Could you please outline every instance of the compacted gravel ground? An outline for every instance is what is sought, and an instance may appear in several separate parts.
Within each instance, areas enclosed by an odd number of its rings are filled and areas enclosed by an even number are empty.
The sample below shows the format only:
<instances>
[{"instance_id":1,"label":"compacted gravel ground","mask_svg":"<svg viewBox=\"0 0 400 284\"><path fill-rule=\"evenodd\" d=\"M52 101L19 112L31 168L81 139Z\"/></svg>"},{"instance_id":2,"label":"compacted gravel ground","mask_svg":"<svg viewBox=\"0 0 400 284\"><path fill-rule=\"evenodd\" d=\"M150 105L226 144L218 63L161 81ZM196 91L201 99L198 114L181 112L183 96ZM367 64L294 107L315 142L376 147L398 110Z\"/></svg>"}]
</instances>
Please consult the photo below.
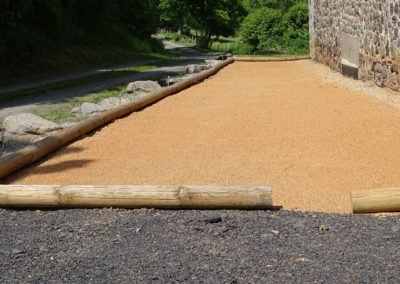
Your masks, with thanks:
<instances>
[{"instance_id":1,"label":"compacted gravel ground","mask_svg":"<svg viewBox=\"0 0 400 284\"><path fill-rule=\"evenodd\" d=\"M64 148L45 160L11 177L7 182L15 184L33 184L158 185L272 185L274 205L290 210L347 213L351 212L350 191L374 188L400 186L400 153L399 149L400 133L400 111L391 105L367 94L334 81L326 80L327 76L305 62L262 62L255 63L237 62L224 68L214 77L127 117L116 121Z\"/></svg>"},{"instance_id":2,"label":"compacted gravel ground","mask_svg":"<svg viewBox=\"0 0 400 284\"><path fill-rule=\"evenodd\" d=\"M339 215L322 213L306 213L282 211L178 211L102 209L97 210L18 211L0 209L0 283L311 283L400 283L399 261L400 229L400 216Z\"/></svg>"}]
</instances>

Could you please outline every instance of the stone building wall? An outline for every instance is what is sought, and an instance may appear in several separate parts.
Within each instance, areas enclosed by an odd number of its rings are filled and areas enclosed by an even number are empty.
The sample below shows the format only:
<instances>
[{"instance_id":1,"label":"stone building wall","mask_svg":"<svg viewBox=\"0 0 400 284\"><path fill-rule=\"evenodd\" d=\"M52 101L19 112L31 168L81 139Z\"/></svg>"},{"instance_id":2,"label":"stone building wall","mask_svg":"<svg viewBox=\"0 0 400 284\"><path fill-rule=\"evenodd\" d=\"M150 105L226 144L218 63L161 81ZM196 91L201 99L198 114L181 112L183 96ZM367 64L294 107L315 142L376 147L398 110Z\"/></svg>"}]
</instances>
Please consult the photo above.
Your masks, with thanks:
<instances>
[{"instance_id":1,"label":"stone building wall","mask_svg":"<svg viewBox=\"0 0 400 284\"><path fill-rule=\"evenodd\" d=\"M374 81L377 85L389 87L395 90L400 90L400 0L309 0L310 16L310 45L311 55L313 59L347 75L366 81Z\"/></svg>"}]
</instances>

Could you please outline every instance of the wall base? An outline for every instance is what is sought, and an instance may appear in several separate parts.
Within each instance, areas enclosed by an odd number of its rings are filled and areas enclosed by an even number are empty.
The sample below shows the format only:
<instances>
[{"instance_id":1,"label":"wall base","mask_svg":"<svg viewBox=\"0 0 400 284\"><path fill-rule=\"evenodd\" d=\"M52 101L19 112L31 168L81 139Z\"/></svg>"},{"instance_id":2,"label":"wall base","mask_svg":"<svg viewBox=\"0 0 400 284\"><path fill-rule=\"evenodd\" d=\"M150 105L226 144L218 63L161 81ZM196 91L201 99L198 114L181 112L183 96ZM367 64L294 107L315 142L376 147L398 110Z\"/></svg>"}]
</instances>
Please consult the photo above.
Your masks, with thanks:
<instances>
[{"instance_id":1,"label":"wall base","mask_svg":"<svg viewBox=\"0 0 400 284\"><path fill-rule=\"evenodd\" d=\"M350 77L357 80L359 79L359 69L356 67L351 66L343 64L342 65L342 74L345 76Z\"/></svg>"}]
</instances>

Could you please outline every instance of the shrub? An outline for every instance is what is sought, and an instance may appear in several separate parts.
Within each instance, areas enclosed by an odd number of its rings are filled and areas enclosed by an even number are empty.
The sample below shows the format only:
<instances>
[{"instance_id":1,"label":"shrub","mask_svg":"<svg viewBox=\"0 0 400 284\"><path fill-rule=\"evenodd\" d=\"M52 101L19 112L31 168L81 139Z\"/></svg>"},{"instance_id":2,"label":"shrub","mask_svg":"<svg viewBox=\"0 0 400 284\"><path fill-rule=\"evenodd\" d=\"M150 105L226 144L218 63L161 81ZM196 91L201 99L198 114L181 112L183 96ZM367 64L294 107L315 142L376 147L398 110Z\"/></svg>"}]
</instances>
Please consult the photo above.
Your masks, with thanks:
<instances>
[{"instance_id":1,"label":"shrub","mask_svg":"<svg viewBox=\"0 0 400 284\"><path fill-rule=\"evenodd\" d=\"M308 6L306 3L298 3L289 9L284 18L286 29L284 34L285 46L287 50L291 53L308 53L309 49L309 29Z\"/></svg>"},{"instance_id":2,"label":"shrub","mask_svg":"<svg viewBox=\"0 0 400 284\"><path fill-rule=\"evenodd\" d=\"M282 20L283 16L281 12L278 10L263 7L248 15L243 22L240 29L239 34L242 40L246 43L250 44L255 49L279 49L282 45L282 39L284 34L285 28L285 24Z\"/></svg>"}]
</instances>

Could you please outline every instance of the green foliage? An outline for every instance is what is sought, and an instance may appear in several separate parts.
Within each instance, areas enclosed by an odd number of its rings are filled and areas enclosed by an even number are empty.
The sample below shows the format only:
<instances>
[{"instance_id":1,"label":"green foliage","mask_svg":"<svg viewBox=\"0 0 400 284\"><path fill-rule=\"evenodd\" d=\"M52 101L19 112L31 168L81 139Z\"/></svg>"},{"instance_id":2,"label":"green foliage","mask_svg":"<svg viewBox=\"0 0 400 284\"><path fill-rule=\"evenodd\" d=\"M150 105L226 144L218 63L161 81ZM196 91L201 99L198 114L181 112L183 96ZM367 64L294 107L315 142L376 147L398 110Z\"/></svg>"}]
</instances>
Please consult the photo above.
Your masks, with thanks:
<instances>
[{"instance_id":1,"label":"green foliage","mask_svg":"<svg viewBox=\"0 0 400 284\"><path fill-rule=\"evenodd\" d=\"M293 54L300 53L308 53L308 8L307 3L303 0L271 1L273 0L255 0L253 1L247 1L247 7L255 10L246 17L241 26L239 34L243 42L251 45L254 50L265 51L285 51ZM261 6L261 8L255 8Z\"/></svg>"},{"instance_id":2,"label":"green foliage","mask_svg":"<svg viewBox=\"0 0 400 284\"><path fill-rule=\"evenodd\" d=\"M293 53L308 53L309 47L309 28L308 5L305 3L298 3L289 9L285 16L286 30L284 36L287 50Z\"/></svg>"},{"instance_id":3,"label":"green foliage","mask_svg":"<svg viewBox=\"0 0 400 284\"><path fill-rule=\"evenodd\" d=\"M158 26L159 13L157 8L159 0L138 1L134 0L67 0L1 0L0 5L0 65L13 64L29 61L36 57L44 57L51 50L59 49L69 45L108 44L125 48L138 52L149 52L163 49L159 44L148 37L157 30Z\"/></svg>"},{"instance_id":4,"label":"green foliage","mask_svg":"<svg viewBox=\"0 0 400 284\"><path fill-rule=\"evenodd\" d=\"M284 23L282 22L283 14L278 10L263 7L250 14L246 18L243 22L239 33L243 41L251 45L255 49L263 49L267 48L278 49L282 46L283 36L285 29Z\"/></svg>"},{"instance_id":5,"label":"green foliage","mask_svg":"<svg viewBox=\"0 0 400 284\"><path fill-rule=\"evenodd\" d=\"M299 3L289 9L285 16L284 20L286 25L285 37L289 39L297 39L308 40L309 27L308 16L308 7L306 3Z\"/></svg>"},{"instance_id":6,"label":"green foliage","mask_svg":"<svg viewBox=\"0 0 400 284\"><path fill-rule=\"evenodd\" d=\"M238 55L243 55L252 54L254 49L251 45L238 41L234 41L236 42L213 42L211 45L210 49L213 51L220 53L230 53Z\"/></svg>"},{"instance_id":7,"label":"green foliage","mask_svg":"<svg viewBox=\"0 0 400 284\"><path fill-rule=\"evenodd\" d=\"M189 35L191 29L198 31L199 36L196 43L201 47L210 48L211 36L226 36L233 35L239 27L242 20L245 15L245 11L241 0L160 0L159 8L161 12L161 16L162 28L169 29Z\"/></svg>"},{"instance_id":8,"label":"green foliage","mask_svg":"<svg viewBox=\"0 0 400 284\"><path fill-rule=\"evenodd\" d=\"M160 12L160 17L161 27L165 29L169 29L187 34L190 30L189 25L190 22L188 0L160 0L159 3L158 8Z\"/></svg>"}]
</instances>

